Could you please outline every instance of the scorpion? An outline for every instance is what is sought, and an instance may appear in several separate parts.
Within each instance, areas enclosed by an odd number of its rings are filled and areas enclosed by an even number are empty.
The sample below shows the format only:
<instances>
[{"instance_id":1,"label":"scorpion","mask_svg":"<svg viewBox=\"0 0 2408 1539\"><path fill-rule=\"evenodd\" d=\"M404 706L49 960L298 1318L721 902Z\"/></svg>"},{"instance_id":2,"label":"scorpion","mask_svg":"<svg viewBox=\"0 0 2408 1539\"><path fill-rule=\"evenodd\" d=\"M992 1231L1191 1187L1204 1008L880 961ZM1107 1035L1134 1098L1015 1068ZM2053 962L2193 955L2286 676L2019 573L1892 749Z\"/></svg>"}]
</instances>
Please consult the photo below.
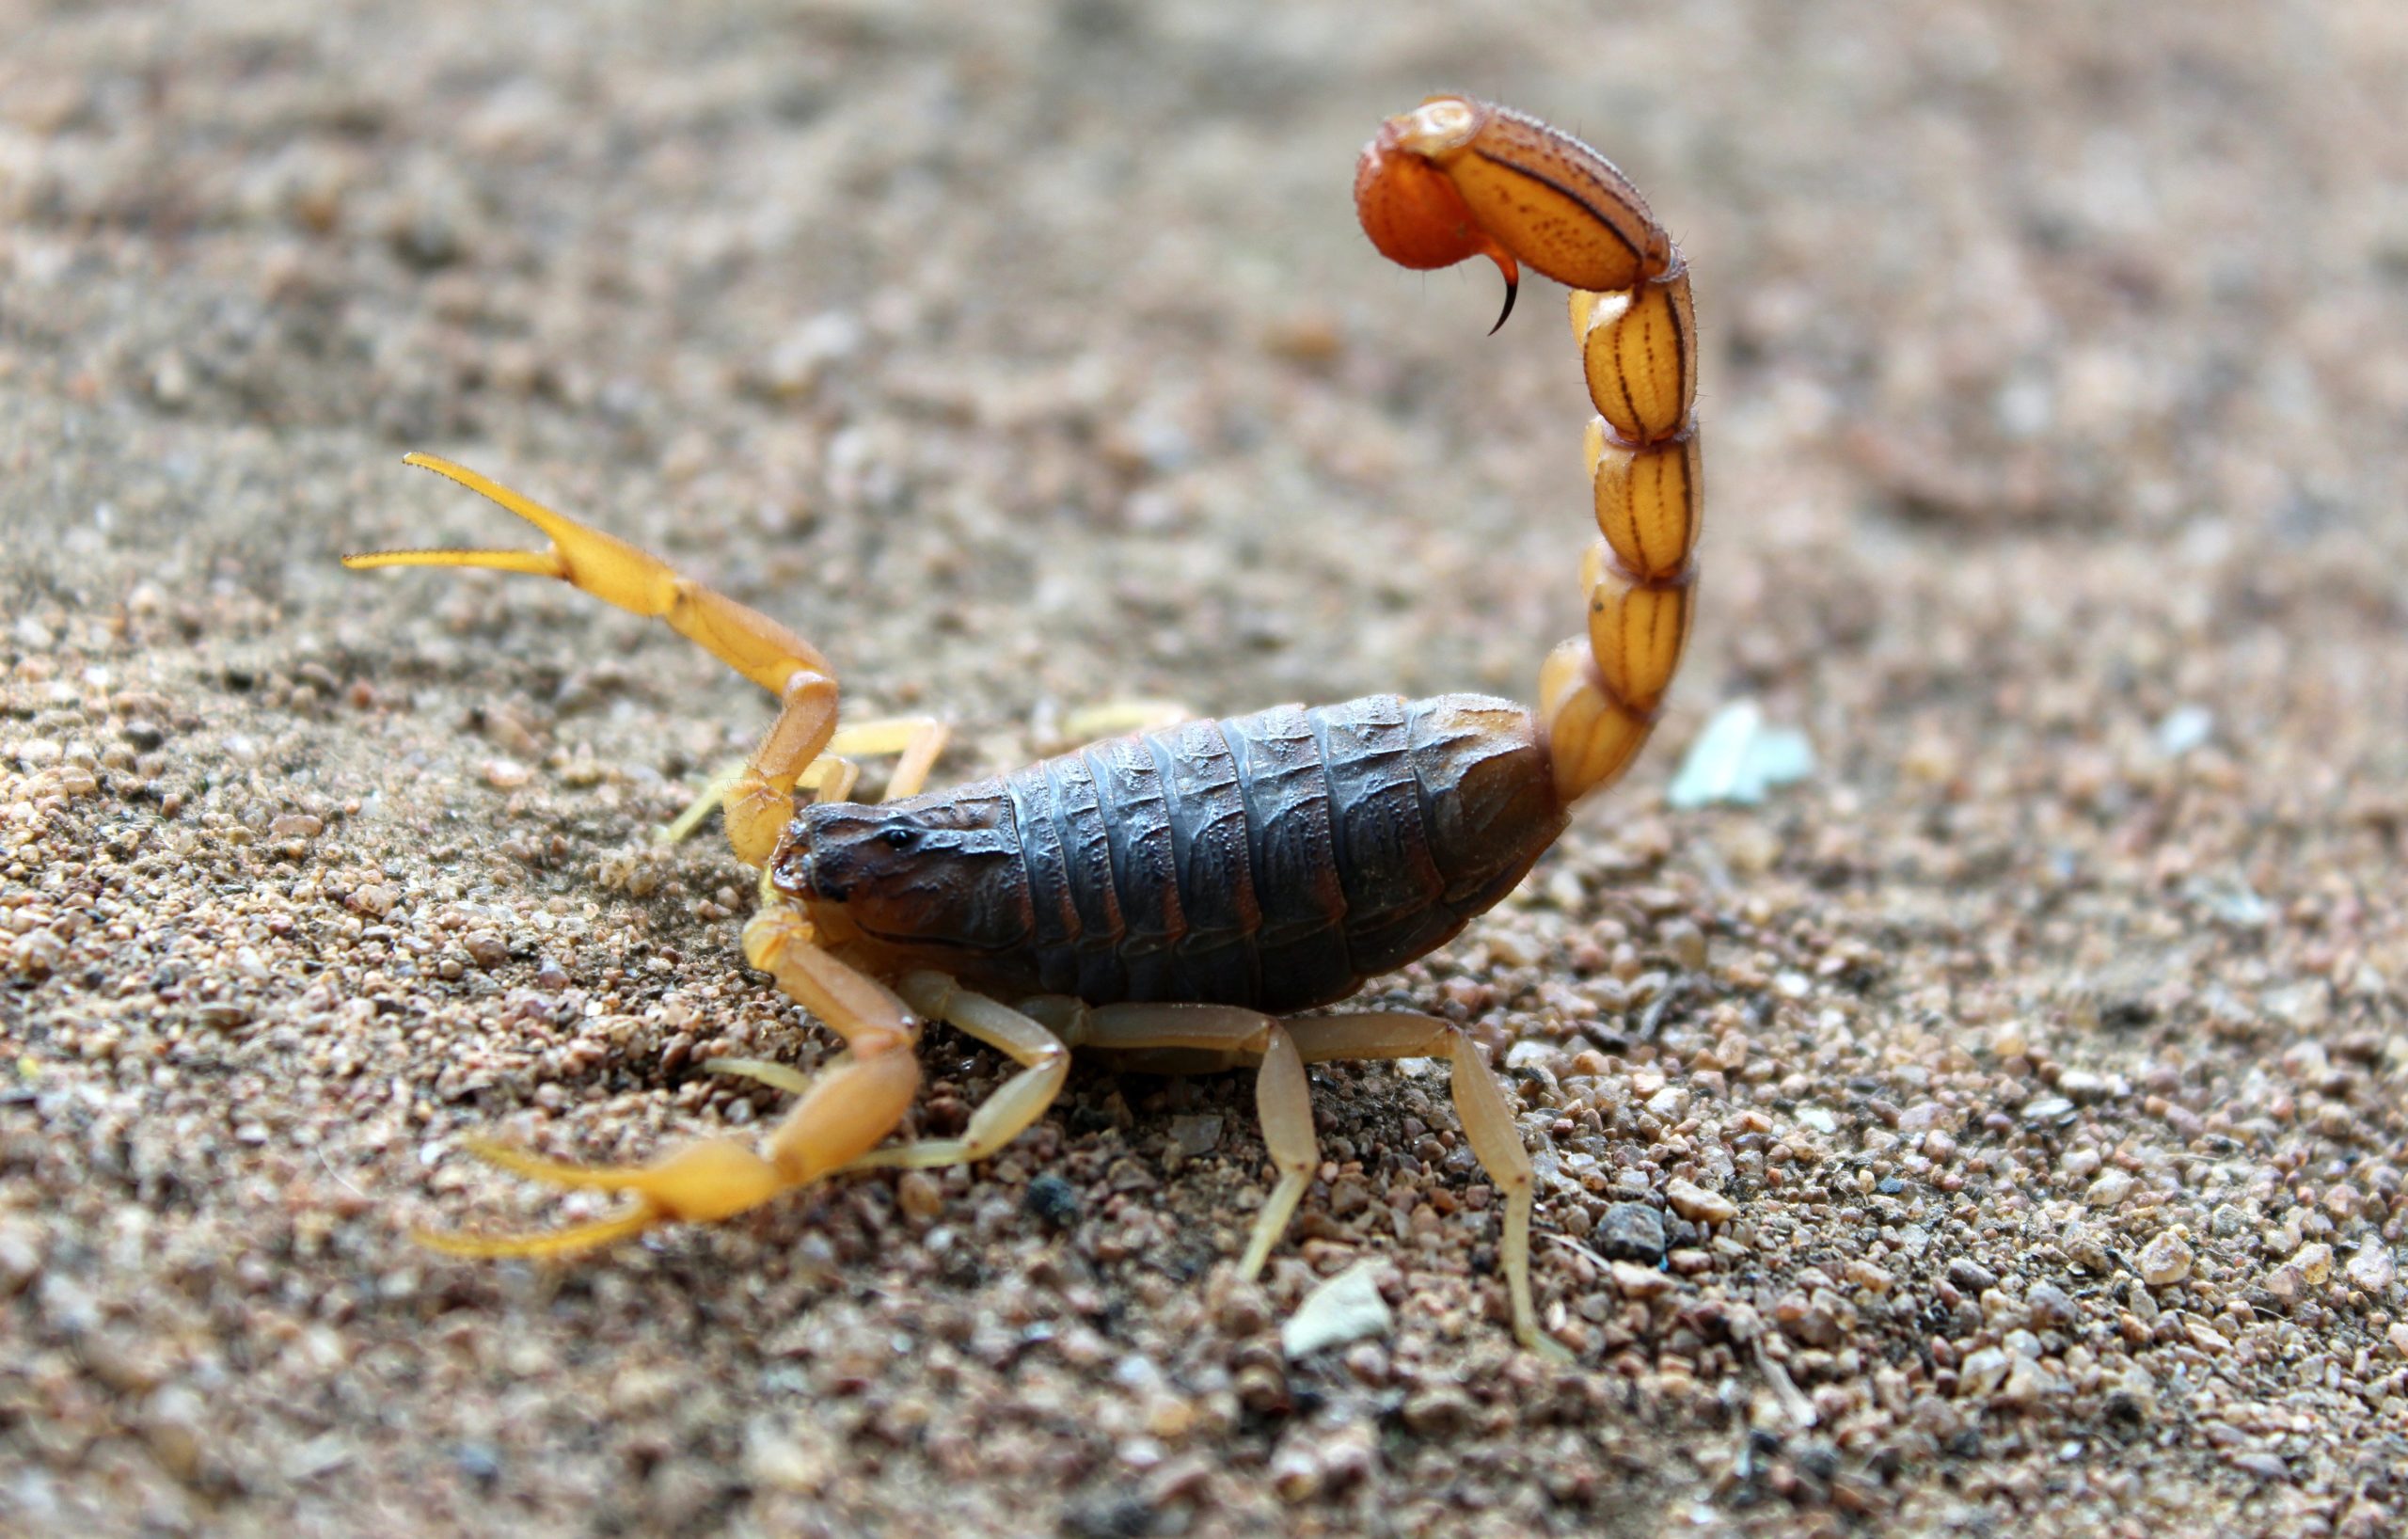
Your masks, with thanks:
<instances>
[{"instance_id":1,"label":"scorpion","mask_svg":"<svg viewBox=\"0 0 2408 1539\"><path fill-rule=\"evenodd\" d=\"M1386 120L1360 155L1354 188L1360 225L1380 253L1411 269L1488 257L1507 285L1495 332L1512 313L1523 265L1564 284L1594 417L1585 432L1599 535L1582 564L1589 625L1544 658L1533 708L1468 692L1411 701L1392 695L1156 727L944 791L922 791L947 734L933 719L838 725L838 684L824 655L782 625L619 539L562 516L463 467L417 452L404 459L489 499L550 537L547 549L405 549L344 557L347 567L473 566L555 578L618 608L662 621L779 698L778 713L752 754L678 823L688 829L716 802L736 859L760 869L760 905L741 931L745 960L844 1040L816 1077L769 1060L709 1061L799 1098L756 1146L729 1136L689 1143L638 1167L580 1166L479 1137L465 1146L483 1161L540 1183L624 1194L620 1209L592 1220L536 1233L419 1232L440 1251L480 1257L552 1255L614 1242L667 1223L721 1221L847 1169L944 1166L990 1157L1045 1114L1064 1087L1073 1048L1164 1073L1255 1067L1261 1134L1275 1176L1236 1270L1251 1280L1284 1232L1320 1164L1305 1066L1323 1060L1445 1057L1464 1134L1503 1200L1497 1256L1519 1343L1560 1358L1532 1305L1529 1236L1536 1180L1503 1086L1461 1025L1402 1009L1303 1016L1439 947L1510 892L1566 827L1575 802L1618 777L1651 734L1690 627L1702 503L1690 279L1676 246L1626 177L1582 141L1512 109L1448 94ZM916 1100L922 1023L942 1020L1018 1066L950 1137L886 1144ZM883 801L850 802L856 755L898 754Z\"/></svg>"}]
</instances>

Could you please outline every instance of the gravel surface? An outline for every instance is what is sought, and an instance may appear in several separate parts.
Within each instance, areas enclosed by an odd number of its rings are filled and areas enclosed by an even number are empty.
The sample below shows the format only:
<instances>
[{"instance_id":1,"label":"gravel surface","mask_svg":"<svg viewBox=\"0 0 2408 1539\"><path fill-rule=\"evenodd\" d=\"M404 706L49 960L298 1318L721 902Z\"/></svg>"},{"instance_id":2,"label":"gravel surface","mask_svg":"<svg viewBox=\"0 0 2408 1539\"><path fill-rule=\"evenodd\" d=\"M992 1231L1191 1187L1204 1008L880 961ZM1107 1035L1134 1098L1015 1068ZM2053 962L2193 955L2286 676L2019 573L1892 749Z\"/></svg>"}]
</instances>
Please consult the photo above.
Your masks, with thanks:
<instances>
[{"instance_id":1,"label":"gravel surface","mask_svg":"<svg viewBox=\"0 0 2408 1539\"><path fill-rule=\"evenodd\" d=\"M1671 9L1206 4L234 5L0 7L0 1521L37 1533L1913 1533L2384 1535L2408 1523L2408 11L2395 3L1703 4ZM1382 690L1527 691L1545 644L1578 626L1580 389L1545 285L1493 341L1494 274L1395 271L1353 229L1351 157L1380 118L1444 87L1506 99L1592 137L1643 185L1696 266L1711 505L1697 642L1655 749L1490 920L1371 994L1468 1023L1509 1071L1541 1174L1537 1290L1572 1369L1516 1353L1493 1270L1496 1211L1429 1064L1316 1070L1324 1168L1260 1287L1228 1276L1267 1175L1246 1079L1080 1075L1051 1117L981 1168L845 1180L716 1229L669 1230L567 1266L452 1263L411 1245L406 1224L523 1226L589 1210L467 1160L465 1134L609 1160L773 1115L777 1096L699 1070L716 1053L818 1064L830 1039L739 964L749 878L711 837L664 850L649 835L768 718L765 701L682 642L549 583L337 568L341 549L523 538L505 515L396 463L405 447L447 452L662 551L823 643L863 714L931 709L959 725L948 778L1057 748L1082 706L1166 696L1215 713ZM1673 812L1662 789L1711 712L1742 697L1813 741L1818 771L1759 807ZM1002 1078L995 1055L935 1031L917 1131L945 1133Z\"/></svg>"}]
</instances>

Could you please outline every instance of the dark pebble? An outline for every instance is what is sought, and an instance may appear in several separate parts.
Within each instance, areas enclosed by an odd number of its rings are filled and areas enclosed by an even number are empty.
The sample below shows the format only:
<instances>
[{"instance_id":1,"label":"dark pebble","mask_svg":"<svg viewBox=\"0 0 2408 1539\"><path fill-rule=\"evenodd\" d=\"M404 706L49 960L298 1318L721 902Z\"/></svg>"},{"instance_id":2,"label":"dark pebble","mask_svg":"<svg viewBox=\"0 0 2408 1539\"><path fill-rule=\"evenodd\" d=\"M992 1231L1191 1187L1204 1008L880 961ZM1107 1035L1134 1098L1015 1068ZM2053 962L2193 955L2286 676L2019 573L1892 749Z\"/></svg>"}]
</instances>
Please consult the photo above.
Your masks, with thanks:
<instances>
[{"instance_id":1,"label":"dark pebble","mask_svg":"<svg viewBox=\"0 0 2408 1539\"><path fill-rule=\"evenodd\" d=\"M1080 1539L1139 1539L1154 1531L1154 1513L1137 1497L1124 1493L1105 1493L1072 1502L1063 1514L1062 1531Z\"/></svg>"},{"instance_id":2,"label":"dark pebble","mask_svg":"<svg viewBox=\"0 0 2408 1539\"><path fill-rule=\"evenodd\" d=\"M1609 1205L1592 1235L1597 1249L1609 1260L1621 1260L1651 1264L1661 1263L1667 1252L1667 1234L1661 1212L1644 1203L1623 1202Z\"/></svg>"},{"instance_id":3,"label":"dark pebble","mask_svg":"<svg viewBox=\"0 0 2408 1539\"><path fill-rule=\"evenodd\" d=\"M1965 1293L1975 1296L1998 1285L1998 1277L1995 1273L1968 1257L1958 1257L1949 1262L1946 1272L1948 1281Z\"/></svg>"},{"instance_id":4,"label":"dark pebble","mask_svg":"<svg viewBox=\"0 0 2408 1539\"><path fill-rule=\"evenodd\" d=\"M479 1442L457 1444L451 1451L452 1461L463 1475L479 1485L489 1486L498 1482L500 1474L500 1465L498 1453L490 1445Z\"/></svg>"},{"instance_id":5,"label":"dark pebble","mask_svg":"<svg viewBox=\"0 0 2408 1539\"><path fill-rule=\"evenodd\" d=\"M2110 1420L2137 1427L2147 1420L2148 1409L2146 1401L2130 1390L2120 1388L2111 1392L2105 1401L2105 1412Z\"/></svg>"},{"instance_id":6,"label":"dark pebble","mask_svg":"<svg viewBox=\"0 0 2408 1539\"><path fill-rule=\"evenodd\" d=\"M1031 1180L1023 1199L1023 1209L1047 1224L1058 1228L1072 1222L1079 1214L1081 1204L1077 1190L1068 1180L1048 1172Z\"/></svg>"},{"instance_id":7,"label":"dark pebble","mask_svg":"<svg viewBox=\"0 0 2408 1539\"><path fill-rule=\"evenodd\" d=\"M2062 1289L2051 1283L2043 1282L2033 1285L2027 1292L2025 1300L2033 1321L2044 1328L2052 1328L2067 1325L2078 1319L2079 1309L2072 1298Z\"/></svg>"}]
</instances>

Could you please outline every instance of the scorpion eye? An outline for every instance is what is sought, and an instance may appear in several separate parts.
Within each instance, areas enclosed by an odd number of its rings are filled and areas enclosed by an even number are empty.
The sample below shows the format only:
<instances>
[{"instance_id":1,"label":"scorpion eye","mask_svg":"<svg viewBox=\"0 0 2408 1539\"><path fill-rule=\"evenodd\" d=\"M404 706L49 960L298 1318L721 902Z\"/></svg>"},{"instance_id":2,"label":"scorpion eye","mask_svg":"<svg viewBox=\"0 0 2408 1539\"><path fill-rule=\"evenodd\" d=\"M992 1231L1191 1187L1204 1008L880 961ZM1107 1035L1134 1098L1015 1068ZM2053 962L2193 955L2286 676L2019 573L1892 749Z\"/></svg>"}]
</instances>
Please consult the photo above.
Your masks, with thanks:
<instances>
[{"instance_id":1,"label":"scorpion eye","mask_svg":"<svg viewBox=\"0 0 2408 1539\"><path fill-rule=\"evenodd\" d=\"M908 849L918 841L918 831L908 827L896 826L885 829L880 836L889 848L898 850Z\"/></svg>"}]
</instances>

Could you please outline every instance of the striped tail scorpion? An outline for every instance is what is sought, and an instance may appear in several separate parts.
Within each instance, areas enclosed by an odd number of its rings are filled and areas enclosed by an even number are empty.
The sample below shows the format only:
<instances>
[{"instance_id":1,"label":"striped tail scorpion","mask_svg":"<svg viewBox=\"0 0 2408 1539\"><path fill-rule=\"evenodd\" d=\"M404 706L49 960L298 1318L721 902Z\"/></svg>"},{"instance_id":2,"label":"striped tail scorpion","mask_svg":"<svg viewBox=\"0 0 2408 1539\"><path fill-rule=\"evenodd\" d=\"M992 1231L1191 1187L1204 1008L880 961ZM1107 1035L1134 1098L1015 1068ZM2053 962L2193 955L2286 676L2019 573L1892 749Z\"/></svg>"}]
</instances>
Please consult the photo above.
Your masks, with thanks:
<instances>
[{"instance_id":1,"label":"striped tail scorpion","mask_svg":"<svg viewBox=\"0 0 2408 1539\"><path fill-rule=\"evenodd\" d=\"M406 457L529 521L551 540L544 551L441 549L346 556L346 565L480 567L553 577L633 613L659 619L779 698L776 720L718 797L735 858L761 869L761 905L742 931L746 960L841 1038L846 1049L814 1076L759 1059L711 1062L799 1098L760 1143L706 1138L637 1167L587 1168L479 1139L467 1147L492 1165L544 1183L625 1194L614 1214L544 1233L420 1235L444 1252L483 1257L553 1255L616 1241L666 1223L722 1220L848 1168L948 1166L988 1158L1044 1115L1065 1084L1072 1049L1097 1050L1150 1071L1256 1068L1259 1120L1276 1182L1255 1219L1238 1271L1252 1278L1282 1234L1320 1164L1305 1066L1331 1059L1446 1057L1467 1143L1504 1198L1499 1252L1516 1337L1527 1349L1561 1355L1541 1330L1529 1274L1534 1177L1505 1089L1465 1031L1433 1016L1396 1010L1303 1016L1437 948L1508 894L1564 829L1575 802L1618 777L1650 734L1691 624L1701 500L1691 282L1679 251L1631 183L1597 151L1530 117L1445 95L1386 121L1360 157L1354 189L1362 228L1383 255L1414 269L1487 256L1503 274L1510 316L1523 265L1565 284L1594 417L1586 431L1599 537L1582 566L1589 625L1545 658L1534 708L1473 693L1291 706L1130 735L950 790L922 792L945 730L928 720L838 726L838 685L823 654L777 622L679 574L658 559L441 459ZM1019 1066L952 1137L888 1145L922 1084L916 1040L928 1021L944 1021ZM900 754L885 801L849 802L853 754Z\"/></svg>"}]
</instances>

